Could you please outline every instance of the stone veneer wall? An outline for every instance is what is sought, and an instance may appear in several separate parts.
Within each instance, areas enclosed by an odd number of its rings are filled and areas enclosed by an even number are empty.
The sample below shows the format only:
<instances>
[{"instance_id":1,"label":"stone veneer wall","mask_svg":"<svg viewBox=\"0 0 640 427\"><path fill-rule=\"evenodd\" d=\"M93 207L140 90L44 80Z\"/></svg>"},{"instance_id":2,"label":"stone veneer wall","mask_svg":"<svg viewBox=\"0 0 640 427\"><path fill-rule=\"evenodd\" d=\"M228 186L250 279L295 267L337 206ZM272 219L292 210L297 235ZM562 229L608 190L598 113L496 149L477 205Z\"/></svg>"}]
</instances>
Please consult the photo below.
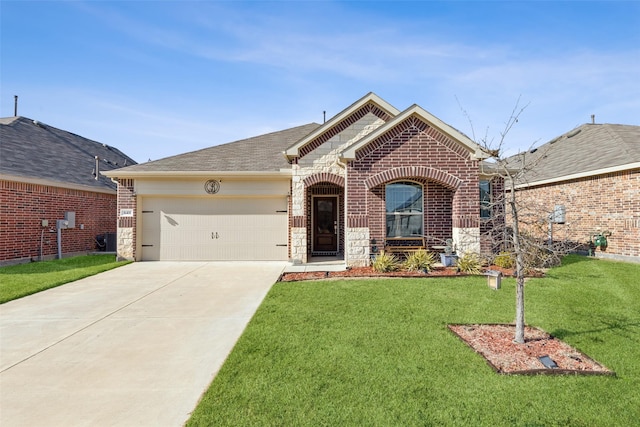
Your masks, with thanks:
<instances>
[{"instance_id":1,"label":"stone veneer wall","mask_svg":"<svg viewBox=\"0 0 640 427\"><path fill-rule=\"evenodd\" d=\"M136 229L137 207L137 197L135 194L133 179L119 179L117 204L118 220L118 227L117 236L118 240L117 249L117 255L119 260L135 260L136 256ZM120 217L120 209L132 209L134 217Z\"/></svg>"},{"instance_id":2,"label":"stone veneer wall","mask_svg":"<svg viewBox=\"0 0 640 427\"><path fill-rule=\"evenodd\" d=\"M346 235L347 247L345 248L346 252L346 256L349 266L357 267L368 266L370 262L370 232L368 227L346 227Z\"/></svg>"},{"instance_id":3,"label":"stone veneer wall","mask_svg":"<svg viewBox=\"0 0 640 427\"><path fill-rule=\"evenodd\" d=\"M307 263L309 237L307 230L308 222L310 215L308 208L309 199L310 195L305 184L305 180L315 175L329 174L345 179L345 166L339 163L338 152L342 149L351 145L386 122L371 112L368 112L354 123L322 142L311 142L315 147L314 151L309 151L292 166L291 207L290 224L291 234L290 255L293 262ZM345 229L344 246L348 250L349 232ZM341 224L341 228L344 227L344 212L340 212L341 216L339 220ZM349 254L345 254L348 259Z\"/></svg>"},{"instance_id":4,"label":"stone veneer wall","mask_svg":"<svg viewBox=\"0 0 640 427\"><path fill-rule=\"evenodd\" d=\"M593 233L608 231L612 233L608 240L606 251L596 248L597 256L640 262L640 168L622 172L606 174L517 190L517 196L521 205L529 207L527 214L531 216L550 213L556 205L564 205L566 209L566 224L554 224L554 240L567 240L585 244Z\"/></svg>"},{"instance_id":5,"label":"stone veneer wall","mask_svg":"<svg viewBox=\"0 0 640 427\"><path fill-rule=\"evenodd\" d=\"M2 180L0 186L0 263L16 263L42 259L51 259L57 257L57 239L56 220L63 219L66 211L75 212L76 228L61 229L61 246L63 255L78 254L96 251L96 235L116 232L116 195L82 190L63 188L54 186ZM43 220L49 221L46 227L41 226Z\"/></svg>"}]
</instances>

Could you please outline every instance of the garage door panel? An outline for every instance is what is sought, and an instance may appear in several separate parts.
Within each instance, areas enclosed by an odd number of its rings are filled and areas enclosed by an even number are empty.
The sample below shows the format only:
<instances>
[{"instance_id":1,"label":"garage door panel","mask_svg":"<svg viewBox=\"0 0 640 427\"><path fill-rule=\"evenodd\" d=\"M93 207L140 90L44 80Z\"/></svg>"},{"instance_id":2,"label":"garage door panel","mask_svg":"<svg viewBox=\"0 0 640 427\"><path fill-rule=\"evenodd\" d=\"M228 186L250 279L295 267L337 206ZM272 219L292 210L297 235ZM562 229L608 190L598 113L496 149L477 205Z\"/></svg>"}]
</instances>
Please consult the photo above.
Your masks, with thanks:
<instances>
[{"instance_id":1,"label":"garage door panel","mask_svg":"<svg viewBox=\"0 0 640 427\"><path fill-rule=\"evenodd\" d=\"M212 200L200 199L150 198L143 201L143 223L142 227L143 239L142 245L143 259L174 260L286 260L288 256L287 249L287 235L288 221L286 211L287 198L233 199L222 199Z\"/></svg>"}]
</instances>

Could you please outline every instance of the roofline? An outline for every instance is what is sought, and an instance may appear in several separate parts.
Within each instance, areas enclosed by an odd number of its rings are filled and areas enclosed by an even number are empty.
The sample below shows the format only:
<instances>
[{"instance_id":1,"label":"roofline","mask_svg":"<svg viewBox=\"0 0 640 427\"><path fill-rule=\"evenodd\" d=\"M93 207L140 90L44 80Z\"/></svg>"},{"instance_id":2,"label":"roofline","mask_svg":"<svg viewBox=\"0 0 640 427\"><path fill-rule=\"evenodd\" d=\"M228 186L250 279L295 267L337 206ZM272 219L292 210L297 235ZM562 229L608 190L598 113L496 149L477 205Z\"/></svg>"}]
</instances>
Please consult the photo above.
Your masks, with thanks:
<instances>
[{"instance_id":1,"label":"roofline","mask_svg":"<svg viewBox=\"0 0 640 427\"><path fill-rule=\"evenodd\" d=\"M640 161L632 163L605 168L584 172L552 178L523 184L519 184L515 186L515 190L535 186L570 180L611 173L634 169L640 169Z\"/></svg>"},{"instance_id":2,"label":"roofline","mask_svg":"<svg viewBox=\"0 0 640 427\"><path fill-rule=\"evenodd\" d=\"M15 182L49 186L91 192L99 193L116 195L117 193L115 189L103 188L63 182L19 176L0 173L0 180Z\"/></svg>"},{"instance_id":3,"label":"roofline","mask_svg":"<svg viewBox=\"0 0 640 427\"><path fill-rule=\"evenodd\" d=\"M419 116L432 126L460 143L471 152L476 159L482 160L491 157L480 146L468 137L447 124L418 105L416 103L392 119L383 126L381 126L354 144L350 146L341 153L341 157L346 160L352 160L356 158L356 152L372 141L390 130L397 124L407 119L413 115Z\"/></svg>"},{"instance_id":4,"label":"roofline","mask_svg":"<svg viewBox=\"0 0 640 427\"><path fill-rule=\"evenodd\" d=\"M370 92L358 100L323 124L317 129L285 150L284 154L288 161L299 156L299 152L301 148L309 143L314 139L346 118L365 105L369 102L372 102L392 116L395 116L401 112L396 108L372 92Z\"/></svg>"},{"instance_id":5,"label":"roofline","mask_svg":"<svg viewBox=\"0 0 640 427\"><path fill-rule=\"evenodd\" d=\"M116 169L100 173L112 179L119 178L152 178L175 177L204 177L217 176L232 177L269 178L273 179L278 178L290 178L293 172L288 169L282 169L279 171L195 171L132 171L128 172L120 169Z\"/></svg>"},{"instance_id":6,"label":"roofline","mask_svg":"<svg viewBox=\"0 0 640 427\"><path fill-rule=\"evenodd\" d=\"M483 161L479 161L479 175L483 177L488 177L503 176L508 173L509 174L516 174L521 171L521 168L515 168L509 167L505 165L498 165L494 163L490 163Z\"/></svg>"}]
</instances>

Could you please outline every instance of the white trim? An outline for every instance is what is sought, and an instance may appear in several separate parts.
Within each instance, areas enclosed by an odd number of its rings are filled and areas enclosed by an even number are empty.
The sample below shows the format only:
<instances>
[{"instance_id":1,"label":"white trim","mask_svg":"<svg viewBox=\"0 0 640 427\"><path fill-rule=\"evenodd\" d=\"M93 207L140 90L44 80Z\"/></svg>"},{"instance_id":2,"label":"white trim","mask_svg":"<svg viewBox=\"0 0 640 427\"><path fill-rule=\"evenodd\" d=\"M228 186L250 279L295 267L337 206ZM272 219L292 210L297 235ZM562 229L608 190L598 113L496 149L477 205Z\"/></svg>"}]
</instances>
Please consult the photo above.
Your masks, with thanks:
<instances>
[{"instance_id":1,"label":"white trim","mask_svg":"<svg viewBox=\"0 0 640 427\"><path fill-rule=\"evenodd\" d=\"M370 102L375 104L386 112L392 116L398 115L400 111L372 92L370 92L362 98L332 118L317 129L290 147L285 151L283 153L287 159L299 156L299 150L314 139L342 121L363 106Z\"/></svg>"},{"instance_id":2,"label":"white trim","mask_svg":"<svg viewBox=\"0 0 640 427\"><path fill-rule=\"evenodd\" d=\"M356 152L374 140L390 130L398 124L414 115L419 117L433 127L455 140L472 153L472 157L476 159L483 158L487 155L481 147L466 136L445 123L418 105L414 104L382 126L381 126L356 143L350 146L341 153L342 160L354 160L356 157Z\"/></svg>"},{"instance_id":3,"label":"white trim","mask_svg":"<svg viewBox=\"0 0 640 427\"><path fill-rule=\"evenodd\" d=\"M623 171L640 168L640 162L637 162L628 164L616 166L584 172L568 175L522 184L515 185L516 190L518 189L553 183L588 177L610 173L620 172Z\"/></svg>"},{"instance_id":4,"label":"white trim","mask_svg":"<svg viewBox=\"0 0 640 427\"><path fill-rule=\"evenodd\" d=\"M386 202L387 204L386 195L386 190L389 185L397 184L407 182L421 186L422 195L421 193L422 201L422 211L419 213L422 217L422 230L420 236L424 236L426 227L425 226L426 209L425 204L426 203L425 196L425 186L423 183L415 181L409 178L407 179L399 178L399 179L392 181L387 182L384 184L385 188L385 209L384 213L385 235L385 239L394 239L387 236L386 223L387 225L387 215L389 214L386 209ZM398 238L401 239L404 237L410 238L412 236L402 236Z\"/></svg>"},{"instance_id":5,"label":"white trim","mask_svg":"<svg viewBox=\"0 0 640 427\"><path fill-rule=\"evenodd\" d=\"M283 169L279 171L139 171L113 170L101 173L109 178L148 178L171 177L208 177L213 176L228 177L269 178L290 178L292 175L292 171L288 169Z\"/></svg>"},{"instance_id":6,"label":"white trim","mask_svg":"<svg viewBox=\"0 0 640 427\"><path fill-rule=\"evenodd\" d=\"M98 193L116 195L117 193L115 189L102 188L62 182L54 181L43 179L23 177L3 174L0 174L0 180L3 180L13 182L41 185L54 187Z\"/></svg>"}]
</instances>

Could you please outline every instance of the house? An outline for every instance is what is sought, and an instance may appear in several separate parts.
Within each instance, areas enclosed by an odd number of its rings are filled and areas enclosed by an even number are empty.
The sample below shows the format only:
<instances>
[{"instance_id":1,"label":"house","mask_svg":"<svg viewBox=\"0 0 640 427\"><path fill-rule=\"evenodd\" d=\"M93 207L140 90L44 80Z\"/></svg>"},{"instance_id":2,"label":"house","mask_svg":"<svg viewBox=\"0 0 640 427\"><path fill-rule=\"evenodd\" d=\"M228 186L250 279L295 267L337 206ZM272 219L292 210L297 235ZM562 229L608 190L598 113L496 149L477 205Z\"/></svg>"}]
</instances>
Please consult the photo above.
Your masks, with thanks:
<instances>
[{"instance_id":1,"label":"house","mask_svg":"<svg viewBox=\"0 0 640 427\"><path fill-rule=\"evenodd\" d=\"M538 211L550 213L560 207L565 215L562 222L552 224L552 239L564 240L579 244L590 243L592 253L601 257L640 262L640 126L590 123L578 127L521 156L521 163L526 171L516 186L517 195L524 205L536 204Z\"/></svg>"},{"instance_id":2,"label":"house","mask_svg":"<svg viewBox=\"0 0 640 427\"><path fill-rule=\"evenodd\" d=\"M369 93L323 124L314 123L104 173L118 181L118 252L121 258L140 260L289 260L295 263L306 263L316 256L339 256L350 266L368 265L372 255L397 242L441 250L446 239L453 239L459 251L481 251L480 182L485 179L480 172L480 161L488 156L470 139L417 105L400 111L373 93Z\"/></svg>"},{"instance_id":3,"label":"house","mask_svg":"<svg viewBox=\"0 0 640 427\"><path fill-rule=\"evenodd\" d=\"M135 164L133 160L115 148L42 123L25 117L0 118L0 264L7 264L54 258L60 255L85 253L96 249L96 236L109 234L115 237L116 225L117 185L108 178L101 175L102 171Z\"/></svg>"}]
</instances>

